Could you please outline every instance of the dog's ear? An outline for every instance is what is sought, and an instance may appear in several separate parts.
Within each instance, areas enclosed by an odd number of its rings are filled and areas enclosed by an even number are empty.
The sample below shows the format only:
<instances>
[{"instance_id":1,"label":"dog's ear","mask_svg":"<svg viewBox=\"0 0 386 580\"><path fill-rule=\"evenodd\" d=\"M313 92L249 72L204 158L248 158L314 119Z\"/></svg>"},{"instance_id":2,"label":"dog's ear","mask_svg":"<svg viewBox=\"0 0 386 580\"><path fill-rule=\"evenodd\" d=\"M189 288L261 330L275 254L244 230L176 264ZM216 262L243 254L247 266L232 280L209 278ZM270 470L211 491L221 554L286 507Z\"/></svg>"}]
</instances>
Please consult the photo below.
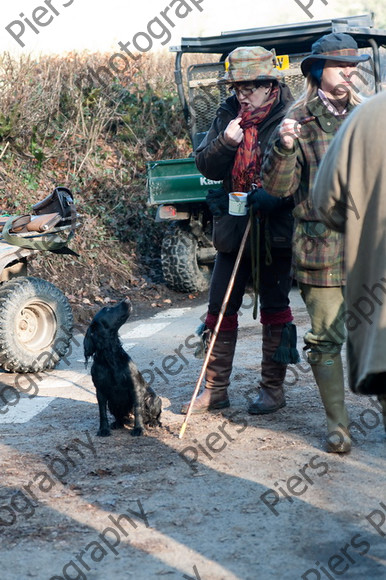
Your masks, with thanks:
<instances>
[{"instance_id":1,"label":"dog's ear","mask_svg":"<svg viewBox=\"0 0 386 580\"><path fill-rule=\"evenodd\" d=\"M94 330L93 325L90 325L88 329L84 338L83 344L84 348L85 365L87 368L88 359L95 354L96 350L96 345L94 339Z\"/></svg>"}]
</instances>

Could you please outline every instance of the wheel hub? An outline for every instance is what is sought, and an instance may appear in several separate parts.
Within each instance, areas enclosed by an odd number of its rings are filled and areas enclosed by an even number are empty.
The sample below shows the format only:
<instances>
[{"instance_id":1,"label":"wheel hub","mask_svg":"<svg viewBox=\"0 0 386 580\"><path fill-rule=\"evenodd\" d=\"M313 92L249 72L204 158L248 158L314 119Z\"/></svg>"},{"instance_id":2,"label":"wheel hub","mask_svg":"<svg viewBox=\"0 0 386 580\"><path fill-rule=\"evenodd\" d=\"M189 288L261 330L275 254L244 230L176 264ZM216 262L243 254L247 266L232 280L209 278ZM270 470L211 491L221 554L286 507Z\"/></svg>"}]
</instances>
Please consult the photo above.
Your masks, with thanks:
<instances>
[{"instance_id":1,"label":"wheel hub","mask_svg":"<svg viewBox=\"0 0 386 580\"><path fill-rule=\"evenodd\" d=\"M17 339L25 347L32 351L41 351L51 346L56 330L56 320L54 312L47 304L37 301L27 303L17 314L15 323Z\"/></svg>"}]
</instances>

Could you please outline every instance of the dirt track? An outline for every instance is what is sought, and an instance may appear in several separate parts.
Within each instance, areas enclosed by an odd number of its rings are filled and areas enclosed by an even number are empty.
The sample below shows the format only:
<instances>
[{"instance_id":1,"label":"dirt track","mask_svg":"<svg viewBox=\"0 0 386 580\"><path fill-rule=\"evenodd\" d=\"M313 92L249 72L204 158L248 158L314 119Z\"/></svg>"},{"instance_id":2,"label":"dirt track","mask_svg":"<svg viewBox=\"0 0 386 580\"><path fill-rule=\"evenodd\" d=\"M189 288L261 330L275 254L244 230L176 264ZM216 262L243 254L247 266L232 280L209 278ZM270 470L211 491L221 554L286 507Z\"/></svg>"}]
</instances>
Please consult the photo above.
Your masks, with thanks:
<instances>
[{"instance_id":1,"label":"dirt track","mask_svg":"<svg viewBox=\"0 0 386 580\"><path fill-rule=\"evenodd\" d=\"M96 437L97 411L91 378L83 366L81 347L74 348L70 362L40 380L38 396L25 402L40 401L47 406L26 423L1 423L0 517L2 580L104 579L197 578L208 580L334 579L340 577L351 580L386 577L386 502L385 489L386 443L380 416L371 400L347 394L351 420L355 422L353 451L343 458L323 452L324 413L308 367L304 362L287 373L287 406L272 416L258 417L247 415L246 408L259 378L260 326L251 320L249 311L242 317L231 390L231 409L191 418L184 439L177 439L183 416L179 415L180 402L189 399L203 362L194 358L185 337L205 308L192 304L193 310L167 328L129 350L142 370L151 359L155 370L182 343L180 372L166 383L161 379L153 385L164 401L163 428L148 431L145 437L133 439L127 429L104 439ZM309 322L295 289L292 299L300 340ZM128 327L135 329L144 321L134 319ZM3 384L13 384L13 375L5 375Z\"/></svg>"}]
</instances>

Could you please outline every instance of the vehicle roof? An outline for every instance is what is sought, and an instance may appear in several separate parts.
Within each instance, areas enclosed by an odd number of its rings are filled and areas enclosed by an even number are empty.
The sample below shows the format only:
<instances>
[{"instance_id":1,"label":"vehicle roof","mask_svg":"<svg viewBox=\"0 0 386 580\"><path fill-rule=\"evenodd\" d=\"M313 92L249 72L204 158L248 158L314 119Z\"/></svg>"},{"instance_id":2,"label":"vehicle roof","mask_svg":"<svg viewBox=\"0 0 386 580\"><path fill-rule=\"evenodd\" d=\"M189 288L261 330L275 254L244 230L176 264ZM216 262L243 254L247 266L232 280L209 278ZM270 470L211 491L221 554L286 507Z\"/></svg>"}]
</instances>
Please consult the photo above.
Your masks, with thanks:
<instances>
[{"instance_id":1,"label":"vehicle roof","mask_svg":"<svg viewBox=\"0 0 386 580\"><path fill-rule=\"evenodd\" d=\"M378 45L386 44L386 30L373 28L373 19L371 15L363 15L311 22L299 23L225 32L218 36L198 37L182 37L180 46L171 47L170 50L174 52L193 53L216 53L226 54L240 46L260 45L268 49L274 48L277 54L293 54L310 52L312 43L323 35L333 32L343 32L352 35L356 40L360 48L369 47L369 39L374 39Z\"/></svg>"}]
</instances>

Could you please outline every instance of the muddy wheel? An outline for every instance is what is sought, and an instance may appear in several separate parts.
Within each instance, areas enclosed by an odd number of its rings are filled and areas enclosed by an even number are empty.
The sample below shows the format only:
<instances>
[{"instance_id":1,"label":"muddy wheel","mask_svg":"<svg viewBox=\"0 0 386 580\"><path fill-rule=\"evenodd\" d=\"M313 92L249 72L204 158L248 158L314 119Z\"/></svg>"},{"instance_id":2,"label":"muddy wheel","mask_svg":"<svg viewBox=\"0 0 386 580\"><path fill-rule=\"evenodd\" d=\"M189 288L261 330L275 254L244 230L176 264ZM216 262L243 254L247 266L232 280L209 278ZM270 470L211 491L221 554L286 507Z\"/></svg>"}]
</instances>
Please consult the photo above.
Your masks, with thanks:
<instances>
[{"instance_id":1,"label":"muddy wheel","mask_svg":"<svg viewBox=\"0 0 386 580\"><path fill-rule=\"evenodd\" d=\"M70 305L64 294L52 284L44 280L31 277L19 277L3 284L0 288L0 367L8 371L17 372L35 372L54 368L59 361L67 352L72 338L73 318Z\"/></svg>"},{"instance_id":2,"label":"muddy wheel","mask_svg":"<svg viewBox=\"0 0 386 580\"><path fill-rule=\"evenodd\" d=\"M207 262L208 248L200 248L196 238L190 233L177 227L176 229L166 233L163 239L161 251L161 257L163 274L166 284L175 291L186 292L199 292L207 290L209 286L211 272ZM215 250L210 250L213 256Z\"/></svg>"}]
</instances>

